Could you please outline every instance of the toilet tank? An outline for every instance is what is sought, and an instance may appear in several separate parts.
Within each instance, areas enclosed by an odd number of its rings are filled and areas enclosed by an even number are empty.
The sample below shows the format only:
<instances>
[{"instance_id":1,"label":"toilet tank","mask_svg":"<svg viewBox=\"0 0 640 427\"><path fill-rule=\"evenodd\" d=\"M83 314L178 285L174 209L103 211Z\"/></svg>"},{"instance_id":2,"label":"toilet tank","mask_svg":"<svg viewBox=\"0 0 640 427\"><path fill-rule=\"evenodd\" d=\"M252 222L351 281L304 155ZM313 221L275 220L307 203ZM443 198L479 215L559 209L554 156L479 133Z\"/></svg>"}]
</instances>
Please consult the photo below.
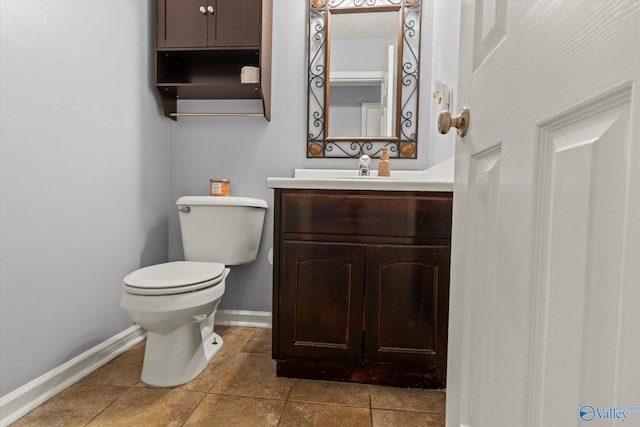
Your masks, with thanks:
<instances>
[{"instance_id":1,"label":"toilet tank","mask_svg":"<svg viewBox=\"0 0 640 427\"><path fill-rule=\"evenodd\" d=\"M176 203L178 208L185 261L219 262L228 265L235 265L249 263L256 259L260 243L267 204L264 200L242 197L204 196L185 196L179 198Z\"/></svg>"}]
</instances>

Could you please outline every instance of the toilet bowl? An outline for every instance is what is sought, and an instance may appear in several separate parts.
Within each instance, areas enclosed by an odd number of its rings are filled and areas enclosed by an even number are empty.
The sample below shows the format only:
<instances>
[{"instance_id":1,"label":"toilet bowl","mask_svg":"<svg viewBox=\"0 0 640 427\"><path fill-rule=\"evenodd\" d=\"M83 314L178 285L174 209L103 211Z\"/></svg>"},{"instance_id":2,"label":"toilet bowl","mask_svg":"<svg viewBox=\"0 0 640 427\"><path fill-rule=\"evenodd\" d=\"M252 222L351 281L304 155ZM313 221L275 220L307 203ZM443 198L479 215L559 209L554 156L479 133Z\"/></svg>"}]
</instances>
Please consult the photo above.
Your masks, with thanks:
<instances>
[{"instance_id":1,"label":"toilet bowl","mask_svg":"<svg viewBox=\"0 0 640 427\"><path fill-rule=\"evenodd\" d=\"M227 197L191 196L178 199L183 244L186 261L175 261L142 268L131 273L123 279L122 288L121 306L134 322L148 331L141 380L148 385L159 387L172 387L187 383L196 377L222 348L224 343L222 338L214 332L214 321L217 308L225 291L226 279L230 271L228 265L244 264L256 260L267 203L258 199Z\"/></svg>"},{"instance_id":2,"label":"toilet bowl","mask_svg":"<svg viewBox=\"0 0 640 427\"><path fill-rule=\"evenodd\" d=\"M223 346L223 339L213 331L216 310L225 289L225 280L230 270L222 264L214 263L180 261L156 265L138 270L125 277L122 286L123 290L121 306L134 321L147 330L147 340L141 380L146 384L158 387L176 386L189 382L198 375Z\"/></svg>"}]
</instances>

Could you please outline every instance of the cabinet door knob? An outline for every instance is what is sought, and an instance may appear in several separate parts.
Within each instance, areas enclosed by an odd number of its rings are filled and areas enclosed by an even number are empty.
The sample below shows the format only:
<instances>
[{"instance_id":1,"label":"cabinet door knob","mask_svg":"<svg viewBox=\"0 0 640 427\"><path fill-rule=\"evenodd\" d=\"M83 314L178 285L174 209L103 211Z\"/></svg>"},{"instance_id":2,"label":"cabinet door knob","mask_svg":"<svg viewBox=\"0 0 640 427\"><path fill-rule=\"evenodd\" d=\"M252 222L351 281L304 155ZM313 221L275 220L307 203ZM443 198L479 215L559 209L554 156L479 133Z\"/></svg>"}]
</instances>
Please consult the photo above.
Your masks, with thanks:
<instances>
[{"instance_id":1,"label":"cabinet door knob","mask_svg":"<svg viewBox=\"0 0 640 427\"><path fill-rule=\"evenodd\" d=\"M214 14L215 12L215 8L214 10L213 6L209 6L208 5L207 10L210 14Z\"/></svg>"},{"instance_id":2,"label":"cabinet door knob","mask_svg":"<svg viewBox=\"0 0 640 427\"><path fill-rule=\"evenodd\" d=\"M204 6L200 6L200 8L199 9L202 14L206 14L207 12L206 8Z\"/></svg>"}]
</instances>

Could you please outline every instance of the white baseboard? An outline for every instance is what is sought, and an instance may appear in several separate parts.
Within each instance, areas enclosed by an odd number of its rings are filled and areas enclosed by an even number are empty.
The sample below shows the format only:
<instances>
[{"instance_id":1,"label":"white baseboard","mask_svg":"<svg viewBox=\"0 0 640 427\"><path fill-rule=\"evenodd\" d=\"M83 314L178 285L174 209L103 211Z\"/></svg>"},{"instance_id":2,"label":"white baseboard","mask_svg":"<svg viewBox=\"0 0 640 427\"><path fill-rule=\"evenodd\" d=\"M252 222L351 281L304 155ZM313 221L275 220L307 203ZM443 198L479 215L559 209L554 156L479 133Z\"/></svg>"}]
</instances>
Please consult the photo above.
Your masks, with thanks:
<instances>
[{"instance_id":1,"label":"white baseboard","mask_svg":"<svg viewBox=\"0 0 640 427\"><path fill-rule=\"evenodd\" d=\"M135 325L96 346L36 379L0 398L0 427L5 427L90 373L129 349L146 337L146 331L137 325Z\"/></svg>"},{"instance_id":2,"label":"white baseboard","mask_svg":"<svg viewBox=\"0 0 640 427\"><path fill-rule=\"evenodd\" d=\"M272 313L270 312L239 310L217 310L215 318L215 325L234 326L240 326L260 328L272 328Z\"/></svg>"}]
</instances>

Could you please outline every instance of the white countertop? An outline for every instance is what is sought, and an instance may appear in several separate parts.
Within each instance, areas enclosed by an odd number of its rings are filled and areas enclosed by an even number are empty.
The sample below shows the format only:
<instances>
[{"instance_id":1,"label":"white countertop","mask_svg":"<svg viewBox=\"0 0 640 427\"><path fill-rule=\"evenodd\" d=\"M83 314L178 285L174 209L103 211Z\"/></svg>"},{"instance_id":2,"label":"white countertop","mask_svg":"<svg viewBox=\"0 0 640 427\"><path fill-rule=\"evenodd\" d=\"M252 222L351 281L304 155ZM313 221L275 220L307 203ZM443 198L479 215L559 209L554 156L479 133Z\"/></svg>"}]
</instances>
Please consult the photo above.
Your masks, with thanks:
<instances>
[{"instance_id":1,"label":"white countertop","mask_svg":"<svg viewBox=\"0 0 640 427\"><path fill-rule=\"evenodd\" d=\"M358 177L358 169L348 170L308 169L296 169L292 178L267 177L267 188L321 189L360 190L403 191L453 191L454 171L454 157L448 159L425 170L417 171L391 170L391 177L377 177L377 170L372 170L370 177Z\"/></svg>"}]
</instances>

